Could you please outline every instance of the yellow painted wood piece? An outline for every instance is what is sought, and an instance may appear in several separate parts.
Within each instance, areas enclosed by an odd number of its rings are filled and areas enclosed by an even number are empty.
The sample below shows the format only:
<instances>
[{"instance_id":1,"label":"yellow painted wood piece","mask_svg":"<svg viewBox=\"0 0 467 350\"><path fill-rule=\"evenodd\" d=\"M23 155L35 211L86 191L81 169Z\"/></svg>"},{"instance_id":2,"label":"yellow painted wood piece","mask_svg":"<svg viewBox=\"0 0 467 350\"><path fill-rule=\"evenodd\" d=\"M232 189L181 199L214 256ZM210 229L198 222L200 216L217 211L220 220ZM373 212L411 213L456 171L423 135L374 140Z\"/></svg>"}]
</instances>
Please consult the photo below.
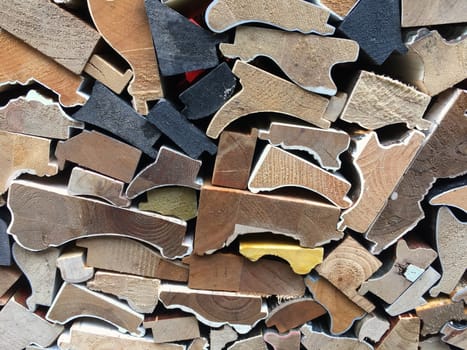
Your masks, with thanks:
<instances>
[{"instance_id":1,"label":"yellow painted wood piece","mask_svg":"<svg viewBox=\"0 0 467 350\"><path fill-rule=\"evenodd\" d=\"M323 261L324 249L320 247L318 248L304 248L294 244L283 242L253 241L242 241L240 244L240 253L251 261L256 261L266 255L271 255L279 257L287 261L295 273L300 274L308 274L312 269Z\"/></svg>"}]
</instances>

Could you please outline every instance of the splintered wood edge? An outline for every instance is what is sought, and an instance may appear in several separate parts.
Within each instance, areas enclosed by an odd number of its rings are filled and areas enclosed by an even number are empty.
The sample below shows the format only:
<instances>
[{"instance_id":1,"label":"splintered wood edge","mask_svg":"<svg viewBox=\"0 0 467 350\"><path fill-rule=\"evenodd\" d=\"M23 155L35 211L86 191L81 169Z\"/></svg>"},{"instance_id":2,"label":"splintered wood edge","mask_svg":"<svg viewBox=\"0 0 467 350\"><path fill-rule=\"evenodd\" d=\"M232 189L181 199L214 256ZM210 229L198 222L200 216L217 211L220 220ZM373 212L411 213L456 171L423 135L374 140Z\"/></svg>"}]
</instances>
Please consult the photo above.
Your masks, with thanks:
<instances>
[{"instance_id":1,"label":"splintered wood edge","mask_svg":"<svg viewBox=\"0 0 467 350\"><path fill-rule=\"evenodd\" d=\"M185 305L175 304L166 304L161 297L160 300L167 309L179 309L185 312L192 314L202 323L212 328L218 328L226 324L232 327L238 334L246 334L256 326L259 322L267 317L268 313L268 308L266 302L262 301L261 309L259 314L261 315L252 325L240 324L231 324L228 322L221 322L211 321L205 318L192 308ZM236 297L257 298L261 299L261 297L251 296L251 295L232 292L222 292L214 291L196 290L190 289L186 286L170 284L162 284L161 286L159 295L164 292L173 292L188 293L195 292L199 294L216 295L227 297Z\"/></svg>"},{"instance_id":2,"label":"splintered wood edge","mask_svg":"<svg viewBox=\"0 0 467 350\"><path fill-rule=\"evenodd\" d=\"M120 332L124 333L128 332L132 335L139 337L145 336L145 329L141 325L144 319L143 315L136 312L124 303L117 300L109 296L99 293L90 290L81 285L71 284L64 282L57 294L45 317L49 322L56 323L63 325L74 319L82 317L88 317L102 320L116 327ZM141 321L139 326L133 330L123 328L117 324L106 319L92 314L82 314L72 315L65 319L59 320L50 318L50 314L53 312L56 305L61 302L60 297L63 291L68 286L72 286L84 292L84 293L92 295L93 297L101 300L108 305L111 305L122 310L128 314L130 314L136 319L138 317ZM74 301L79 303L79 299Z\"/></svg>"}]
</instances>

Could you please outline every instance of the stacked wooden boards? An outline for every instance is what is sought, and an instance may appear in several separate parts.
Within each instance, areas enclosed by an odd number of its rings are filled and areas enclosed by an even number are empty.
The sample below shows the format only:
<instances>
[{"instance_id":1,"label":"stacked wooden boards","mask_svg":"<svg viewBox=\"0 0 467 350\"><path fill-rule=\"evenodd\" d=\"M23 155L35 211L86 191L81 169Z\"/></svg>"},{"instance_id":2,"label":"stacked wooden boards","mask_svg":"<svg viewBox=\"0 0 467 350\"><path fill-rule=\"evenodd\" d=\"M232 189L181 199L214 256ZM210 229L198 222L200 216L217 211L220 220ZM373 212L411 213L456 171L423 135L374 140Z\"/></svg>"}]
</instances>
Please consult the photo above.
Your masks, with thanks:
<instances>
[{"instance_id":1,"label":"stacked wooden boards","mask_svg":"<svg viewBox=\"0 0 467 350\"><path fill-rule=\"evenodd\" d=\"M0 349L277 349L466 349L467 185L467 94L464 86L467 73L466 4L462 1L374 0L322 1L288 0L220 0L192 2L183 0L53 0L0 0L0 334Z\"/></svg>"}]
</instances>

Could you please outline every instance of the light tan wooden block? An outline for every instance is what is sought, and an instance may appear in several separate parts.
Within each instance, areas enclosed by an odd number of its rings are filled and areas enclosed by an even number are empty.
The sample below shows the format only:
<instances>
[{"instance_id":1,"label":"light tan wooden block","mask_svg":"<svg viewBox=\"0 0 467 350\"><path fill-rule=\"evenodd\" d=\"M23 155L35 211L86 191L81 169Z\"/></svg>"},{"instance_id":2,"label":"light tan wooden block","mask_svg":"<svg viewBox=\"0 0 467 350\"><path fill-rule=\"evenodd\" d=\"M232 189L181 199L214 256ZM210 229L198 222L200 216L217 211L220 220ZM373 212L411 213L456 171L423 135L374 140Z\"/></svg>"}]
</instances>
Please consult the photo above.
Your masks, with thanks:
<instances>
[{"instance_id":1,"label":"light tan wooden block","mask_svg":"<svg viewBox=\"0 0 467 350\"><path fill-rule=\"evenodd\" d=\"M137 337L124 334L110 327L104 323L90 320L84 321L75 321L72 325L69 332L60 336L57 343L61 350L91 350L106 349L151 350L183 350L186 348L182 345L176 344L158 344L154 343L153 338L148 336L144 337Z\"/></svg>"},{"instance_id":2,"label":"light tan wooden block","mask_svg":"<svg viewBox=\"0 0 467 350\"><path fill-rule=\"evenodd\" d=\"M123 72L113 65L102 56L97 54L91 56L84 69L84 73L85 72L95 79L102 83L110 89L117 94L122 93L123 89L126 87L133 76L133 72L129 69Z\"/></svg>"},{"instance_id":3,"label":"light tan wooden block","mask_svg":"<svg viewBox=\"0 0 467 350\"><path fill-rule=\"evenodd\" d=\"M363 246L350 236L349 236L339 244L324 260L316 269L318 273L329 281L351 300L367 312L371 312L375 308L374 304L367 299L358 294L357 290L363 282L367 280L370 276L380 268L382 264L380 260L367 251Z\"/></svg>"},{"instance_id":4,"label":"light tan wooden block","mask_svg":"<svg viewBox=\"0 0 467 350\"><path fill-rule=\"evenodd\" d=\"M23 248L16 243L13 243L12 252L15 262L27 278L29 282L32 291L32 295L26 299L26 303L30 311L35 312L37 305L51 306L59 283L57 276L56 261L61 251L56 248L49 248L40 252L32 252Z\"/></svg>"},{"instance_id":5,"label":"light tan wooden block","mask_svg":"<svg viewBox=\"0 0 467 350\"><path fill-rule=\"evenodd\" d=\"M30 90L26 95L9 101L8 104L0 108L0 129L10 132L24 134L41 137L59 139L69 139L72 128L84 129L84 124L74 120L67 115L58 103L49 98L44 96L36 90Z\"/></svg>"},{"instance_id":6,"label":"light tan wooden block","mask_svg":"<svg viewBox=\"0 0 467 350\"><path fill-rule=\"evenodd\" d=\"M300 247L299 245L283 242L256 240L241 240L239 248L239 253L254 262L267 255L277 256L287 261L292 269L297 274L308 274L314 267L322 262L324 254L324 248L312 248L314 249Z\"/></svg>"},{"instance_id":7,"label":"light tan wooden block","mask_svg":"<svg viewBox=\"0 0 467 350\"><path fill-rule=\"evenodd\" d=\"M300 328L300 330L303 335L301 341L302 345L308 350L331 350L335 349L350 350L373 350L373 347L366 342L360 341L356 338L344 337L339 337L331 336L323 332L314 331L311 325L305 325Z\"/></svg>"},{"instance_id":8,"label":"light tan wooden block","mask_svg":"<svg viewBox=\"0 0 467 350\"><path fill-rule=\"evenodd\" d=\"M306 160L291 153L270 145L267 145L256 164L253 170L248 183L248 189L254 193L265 191L270 191L284 187L301 187L317 193L325 198L340 208L347 208L352 204L351 200L347 198L347 194L352 184L342 177L323 170L318 166Z\"/></svg>"},{"instance_id":9,"label":"light tan wooden block","mask_svg":"<svg viewBox=\"0 0 467 350\"><path fill-rule=\"evenodd\" d=\"M333 13L342 18L344 18L350 11L358 2L358 0L318 0L318 3L328 9Z\"/></svg>"},{"instance_id":10,"label":"light tan wooden block","mask_svg":"<svg viewBox=\"0 0 467 350\"><path fill-rule=\"evenodd\" d=\"M262 301L261 297L237 293L195 290L182 285L166 284L162 284L160 290L159 299L167 309L172 309L177 308L190 313L194 314L199 321L211 327L219 327L225 324L229 324L233 328L240 334L244 334L248 332L261 320L267 316L267 307Z\"/></svg>"},{"instance_id":11,"label":"light tan wooden block","mask_svg":"<svg viewBox=\"0 0 467 350\"><path fill-rule=\"evenodd\" d=\"M60 271L61 277L65 282L72 283L80 283L90 280L94 275L94 268L86 265L85 262L85 249L80 249L74 248L73 250L63 253L58 257L56 263L57 267Z\"/></svg>"},{"instance_id":12,"label":"light tan wooden block","mask_svg":"<svg viewBox=\"0 0 467 350\"><path fill-rule=\"evenodd\" d=\"M345 226L353 230L364 234L371 226L385 206L389 198L405 172L412 162L421 146L425 138L424 134L418 131L412 131L408 132L400 142L390 144L389 146L382 145L375 132L360 134L354 137L354 142L355 146L351 152L352 160L359 177L359 184L360 190L357 198L353 205L342 214Z\"/></svg>"},{"instance_id":13,"label":"light tan wooden block","mask_svg":"<svg viewBox=\"0 0 467 350\"><path fill-rule=\"evenodd\" d=\"M236 341L236 342L227 348L227 350L267 350L267 347L263 339L262 335L259 335L252 337Z\"/></svg>"},{"instance_id":14,"label":"light tan wooden block","mask_svg":"<svg viewBox=\"0 0 467 350\"><path fill-rule=\"evenodd\" d=\"M448 294L452 292L464 274L467 267L467 257L465 253L467 246L467 224L458 220L447 207L441 207L438 212L437 216L435 237L436 241L436 246L443 273L441 279L436 286L430 289L430 296L435 297L442 293Z\"/></svg>"},{"instance_id":15,"label":"light tan wooden block","mask_svg":"<svg viewBox=\"0 0 467 350\"><path fill-rule=\"evenodd\" d=\"M314 32L325 35L333 34L335 29L327 23L330 13L327 11L313 4L298 0L289 1L279 0L268 1L264 0L260 0L253 2L242 0L216 0L211 3L206 11L205 19L209 29L215 32L223 32L238 25L253 22L265 23L286 30L292 31L294 30L306 33Z\"/></svg>"},{"instance_id":16,"label":"light tan wooden block","mask_svg":"<svg viewBox=\"0 0 467 350\"><path fill-rule=\"evenodd\" d=\"M105 295L90 290L81 285L69 284L65 282L59 290L53 303L46 314L46 319L54 323L65 324L72 320L83 316L101 319L113 325L123 332L127 331L132 334L138 336L144 335L144 330L140 327L143 321L144 316L132 310L132 309L125 304Z\"/></svg>"},{"instance_id":17,"label":"light tan wooden block","mask_svg":"<svg viewBox=\"0 0 467 350\"><path fill-rule=\"evenodd\" d=\"M388 334L383 339L375 348L377 350L418 350L420 327L420 320L418 317L408 316L399 316L395 324L391 328Z\"/></svg>"},{"instance_id":18,"label":"light tan wooden block","mask_svg":"<svg viewBox=\"0 0 467 350\"><path fill-rule=\"evenodd\" d=\"M363 319L356 321L355 326L355 332L360 342L368 339L374 342L378 342L390 328L390 324L388 320L382 316L375 313L371 313L366 315Z\"/></svg>"},{"instance_id":19,"label":"light tan wooden block","mask_svg":"<svg viewBox=\"0 0 467 350\"><path fill-rule=\"evenodd\" d=\"M301 335L299 331L293 330L286 334L282 335L269 331L265 333L263 337L264 341L272 346L276 350L300 350L300 341Z\"/></svg>"},{"instance_id":20,"label":"light tan wooden block","mask_svg":"<svg viewBox=\"0 0 467 350\"><path fill-rule=\"evenodd\" d=\"M209 350L209 341L205 338L201 337L193 340L188 347L187 350Z\"/></svg>"},{"instance_id":21,"label":"light tan wooden block","mask_svg":"<svg viewBox=\"0 0 467 350\"><path fill-rule=\"evenodd\" d=\"M3 169L0 173L0 193L2 194L8 190L13 180L23 173L27 173L39 176L52 176L57 174L58 170L57 164L51 162L49 157L51 144L51 140L37 137L7 132L0 130L0 169Z\"/></svg>"},{"instance_id":22,"label":"light tan wooden block","mask_svg":"<svg viewBox=\"0 0 467 350\"><path fill-rule=\"evenodd\" d=\"M394 303L399 296L408 288L412 285L412 281L405 278L404 273L410 265L416 266L423 271L436 259L437 255L436 251L428 247L418 246L414 247L410 247L405 240L401 239L397 243L395 256L393 264L390 270L380 276L376 276L364 282L359 289L359 293L363 295L369 292L377 296L387 303L390 304Z\"/></svg>"},{"instance_id":23,"label":"light tan wooden block","mask_svg":"<svg viewBox=\"0 0 467 350\"><path fill-rule=\"evenodd\" d=\"M81 74L99 39L100 35L94 29L82 20L56 5L48 1L34 0L25 1L17 0L11 0L3 3L0 12L0 27L57 62L76 74Z\"/></svg>"},{"instance_id":24,"label":"light tan wooden block","mask_svg":"<svg viewBox=\"0 0 467 350\"><path fill-rule=\"evenodd\" d=\"M304 89L313 92L332 96L337 93L337 88L331 77L331 69L335 64L357 61L359 50L359 44L352 40L289 32L261 27L245 26L236 27L234 44L221 43L219 49L226 58L239 58L243 61L249 62L259 56L264 56L273 60L291 80ZM284 56L284 52L289 53Z\"/></svg>"},{"instance_id":25,"label":"light tan wooden block","mask_svg":"<svg viewBox=\"0 0 467 350\"><path fill-rule=\"evenodd\" d=\"M162 146L158 152L156 160L138 173L131 182L126 190L126 194L128 198L132 199L149 190L160 187L171 186L180 186L189 187L195 189L200 189L201 185L197 179L197 176L201 166L202 162L189 157L181 153L164 146Z\"/></svg>"},{"instance_id":26,"label":"light tan wooden block","mask_svg":"<svg viewBox=\"0 0 467 350\"><path fill-rule=\"evenodd\" d=\"M330 318L330 326L329 328L332 334L341 334L350 329L355 321L364 317L367 313L363 309L353 302L338 289L329 282L323 278L318 278L315 276L309 275L305 280L305 284L315 300L321 305L323 306L328 313Z\"/></svg>"},{"instance_id":27,"label":"light tan wooden block","mask_svg":"<svg viewBox=\"0 0 467 350\"><path fill-rule=\"evenodd\" d=\"M138 207L141 210L151 211L159 213L163 215L173 216L186 221L193 219L197 216L198 208L197 191L191 188L178 186L171 186L167 187L163 187L150 190L146 193L147 198L147 202L139 202Z\"/></svg>"},{"instance_id":28,"label":"light tan wooden block","mask_svg":"<svg viewBox=\"0 0 467 350\"><path fill-rule=\"evenodd\" d=\"M188 266L175 261L171 261L163 258L157 251L148 247L140 242L126 238L110 236L105 236L77 241L76 246L87 248L87 265L96 268L124 273L148 277L174 281L185 282L188 280Z\"/></svg>"},{"instance_id":29,"label":"light tan wooden block","mask_svg":"<svg viewBox=\"0 0 467 350\"><path fill-rule=\"evenodd\" d=\"M279 113L294 117L322 128L327 128L331 125L329 121L334 117L327 113L328 109L332 110L333 101L324 97L304 90L292 83L242 61L236 61L232 71L240 80L243 89L235 95L224 104L213 117L206 132L207 135L212 138L218 138L221 132L229 125L236 120L242 117L253 113L268 112L272 112Z\"/></svg>"},{"instance_id":30,"label":"light tan wooden block","mask_svg":"<svg viewBox=\"0 0 467 350\"><path fill-rule=\"evenodd\" d=\"M15 37L4 30L0 29L0 59L3 63L0 67L0 89L4 86L17 83L26 85L33 81L36 81L57 94L59 99L60 104L69 107L78 105L82 105L86 102L86 98L78 91L83 79L82 77L73 73L54 61ZM15 57L15 59L10 58Z\"/></svg>"},{"instance_id":31,"label":"light tan wooden block","mask_svg":"<svg viewBox=\"0 0 467 350\"><path fill-rule=\"evenodd\" d=\"M238 339L238 335L237 332L227 325L225 325L221 328L217 329L210 329L209 338L210 336L210 350L220 350L224 349L225 345L234 341Z\"/></svg>"},{"instance_id":32,"label":"light tan wooden block","mask_svg":"<svg viewBox=\"0 0 467 350\"><path fill-rule=\"evenodd\" d=\"M431 199L429 203L432 205L445 205L455 207L464 211L467 212L467 185L451 189L436 196Z\"/></svg>"},{"instance_id":33,"label":"light tan wooden block","mask_svg":"<svg viewBox=\"0 0 467 350\"><path fill-rule=\"evenodd\" d=\"M132 68L133 73L133 77L128 88L128 92L133 98L133 106L138 113L145 115L149 113L147 102L156 100L163 97L159 74L157 61L150 28L144 4L144 0L120 0L117 2L102 0L87 0L91 16L95 25L107 43L123 56Z\"/></svg>"},{"instance_id":34,"label":"light tan wooden block","mask_svg":"<svg viewBox=\"0 0 467 350\"><path fill-rule=\"evenodd\" d=\"M46 347L52 344L63 331L64 327L60 325L55 325L46 321L46 320L29 310L20 303L21 298L17 296L13 296L5 306L0 310L0 349L21 350L31 343L39 344L42 347Z\"/></svg>"},{"instance_id":35,"label":"light tan wooden block","mask_svg":"<svg viewBox=\"0 0 467 350\"><path fill-rule=\"evenodd\" d=\"M415 27L437 25L443 24L467 22L467 4L465 1L447 0L401 0L401 13L402 17L401 22L401 27Z\"/></svg>"},{"instance_id":36,"label":"light tan wooden block","mask_svg":"<svg viewBox=\"0 0 467 350\"><path fill-rule=\"evenodd\" d=\"M340 154L348 149L350 142L350 137L346 132L333 129L323 129L312 127L286 123L272 122L268 130L259 130L258 138L269 141L270 144L289 150L298 150L305 151L313 156L320 166L328 170L338 170L341 166L341 162L339 158Z\"/></svg>"},{"instance_id":37,"label":"light tan wooden block","mask_svg":"<svg viewBox=\"0 0 467 350\"><path fill-rule=\"evenodd\" d=\"M146 321L142 324L146 329L151 328L154 342L161 343L176 341L188 340L200 337L200 332L198 322L194 316L172 317L163 317L161 316L156 316L156 320Z\"/></svg>"},{"instance_id":38,"label":"light tan wooden block","mask_svg":"<svg viewBox=\"0 0 467 350\"><path fill-rule=\"evenodd\" d=\"M366 71L360 71L355 84L339 119L352 123L356 123L365 128L371 130L398 123L405 123L409 129L416 128L422 130L429 129L431 125L430 121L423 119L424 113L431 99L428 95L424 94L409 86L385 76L379 75Z\"/></svg>"},{"instance_id":39,"label":"light tan wooden block","mask_svg":"<svg viewBox=\"0 0 467 350\"><path fill-rule=\"evenodd\" d=\"M94 278L86 283L87 288L96 291L114 295L118 297L119 299L127 301L130 307L137 312L142 313L152 313L157 305L160 280L151 278L116 273L103 271L97 271L94 276Z\"/></svg>"},{"instance_id":40,"label":"light tan wooden block","mask_svg":"<svg viewBox=\"0 0 467 350\"><path fill-rule=\"evenodd\" d=\"M103 199L112 204L119 207L130 207L131 201L123 194L124 182L78 167L74 167L69 178L67 190L69 194L77 196L83 195L97 197Z\"/></svg>"}]
</instances>

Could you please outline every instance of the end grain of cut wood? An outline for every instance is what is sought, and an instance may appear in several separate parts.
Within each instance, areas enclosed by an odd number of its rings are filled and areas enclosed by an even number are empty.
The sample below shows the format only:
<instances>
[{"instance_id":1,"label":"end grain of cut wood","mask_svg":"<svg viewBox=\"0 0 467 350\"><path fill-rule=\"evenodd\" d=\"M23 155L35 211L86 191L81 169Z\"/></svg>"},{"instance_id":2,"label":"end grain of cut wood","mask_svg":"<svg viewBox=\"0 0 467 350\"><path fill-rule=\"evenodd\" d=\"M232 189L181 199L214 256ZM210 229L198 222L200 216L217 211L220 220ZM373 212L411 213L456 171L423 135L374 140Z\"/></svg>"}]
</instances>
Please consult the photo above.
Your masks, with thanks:
<instances>
[{"instance_id":1,"label":"end grain of cut wood","mask_svg":"<svg viewBox=\"0 0 467 350\"><path fill-rule=\"evenodd\" d=\"M275 62L289 78L299 86L306 90L325 95L333 95L337 94L337 88L331 77L331 69L336 64L356 61L358 57L359 47L355 41L331 37L324 37L316 35L307 35L260 27L241 26L236 29L234 44L221 43L219 47L223 55L228 58L239 58L243 61L251 61L259 56L266 56ZM284 52L289 53L284 56Z\"/></svg>"},{"instance_id":2,"label":"end grain of cut wood","mask_svg":"<svg viewBox=\"0 0 467 350\"><path fill-rule=\"evenodd\" d=\"M147 202L139 202L138 207L141 210L152 211L165 215L172 216L187 221L196 217L198 209L197 207L198 203L196 190L190 188L178 186L172 186L168 187L163 187L150 190L146 193L147 197Z\"/></svg>"},{"instance_id":3,"label":"end grain of cut wood","mask_svg":"<svg viewBox=\"0 0 467 350\"><path fill-rule=\"evenodd\" d=\"M322 196L340 208L348 208L352 203L347 196L348 191L350 190L351 184L341 176L335 175L322 169L318 166L306 160L291 153L270 145L267 145L256 164L252 172L248 185L249 190L254 193L262 191L271 191L283 187L300 187L314 192Z\"/></svg>"},{"instance_id":4,"label":"end grain of cut wood","mask_svg":"<svg viewBox=\"0 0 467 350\"><path fill-rule=\"evenodd\" d=\"M272 346L276 350L300 350L300 341L301 335L299 331L293 330L286 334L282 335L276 333L271 331L266 332L263 337L264 341Z\"/></svg>"},{"instance_id":5,"label":"end grain of cut wood","mask_svg":"<svg viewBox=\"0 0 467 350\"><path fill-rule=\"evenodd\" d=\"M308 350L331 350L335 349L350 350L373 350L373 347L369 344L363 341L359 341L357 338L345 337L337 337L329 335L323 332L314 331L312 326L308 325L305 325L300 328L300 330L303 335L301 341L302 345Z\"/></svg>"},{"instance_id":6,"label":"end grain of cut wood","mask_svg":"<svg viewBox=\"0 0 467 350\"><path fill-rule=\"evenodd\" d=\"M446 322L451 321L460 321L467 320L467 309L465 309L463 302L454 302L449 298L444 297L431 299L426 304L416 308L416 314L422 320L423 327L421 332L422 336L426 336L429 334L438 334Z\"/></svg>"},{"instance_id":7,"label":"end grain of cut wood","mask_svg":"<svg viewBox=\"0 0 467 350\"><path fill-rule=\"evenodd\" d=\"M319 4L323 5L331 11L340 17L343 18L346 16L355 5L359 1L357 0L318 0Z\"/></svg>"},{"instance_id":8,"label":"end grain of cut wood","mask_svg":"<svg viewBox=\"0 0 467 350\"><path fill-rule=\"evenodd\" d=\"M364 339L369 339L374 342L378 342L382 337L390 328L390 324L388 320L384 317L373 313L367 315L362 319L357 321L355 325L355 332L360 342L366 340Z\"/></svg>"},{"instance_id":9,"label":"end grain of cut wood","mask_svg":"<svg viewBox=\"0 0 467 350\"><path fill-rule=\"evenodd\" d=\"M0 266L0 274L2 277L0 281L0 296L1 296L5 295L12 286L19 280L22 275L22 272L14 265L10 266Z\"/></svg>"},{"instance_id":10,"label":"end grain of cut wood","mask_svg":"<svg viewBox=\"0 0 467 350\"><path fill-rule=\"evenodd\" d=\"M210 329L210 350L220 350L224 349L225 345L234 341L238 339L238 335L237 332L227 325L225 325L219 329Z\"/></svg>"},{"instance_id":11,"label":"end grain of cut wood","mask_svg":"<svg viewBox=\"0 0 467 350\"><path fill-rule=\"evenodd\" d=\"M462 327L455 326L451 323L447 323L441 330L442 337L442 341L448 344L453 345L462 349L467 348L467 327Z\"/></svg>"},{"instance_id":12,"label":"end grain of cut wood","mask_svg":"<svg viewBox=\"0 0 467 350\"><path fill-rule=\"evenodd\" d=\"M467 3L463 1L451 0L401 0L402 12L401 27L414 27L438 25L452 23L458 23L467 22Z\"/></svg>"},{"instance_id":13,"label":"end grain of cut wood","mask_svg":"<svg viewBox=\"0 0 467 350\"><path fill-rule=\"evenodd\" d=\"M153 44L148 20L144 4L144 0L119 0L118 2L102 0L88 0L87 2L94 23L103 37L109 44L113 48L124 57L131 67L133 72L133 78L128 88L129 93L133 99L133 106L138 113L145 115L149 112L147 102L159 99L163 96L156 57Z\"/></svg>"},{"instance_id":14,"label":"end grain of cut wood","mask_svg":"<svg viewBox=\"0 0 467 350\"><path fill-rule=\"evenodd\" d=\"M236 341L235 343L227 348L227 350L267 350L267 347L265 343L261 334L256 336Z\"/></svg>"},{"instance_id":15,"label":"end grain of cut wood","mask_svg":"<svg viewBox=\"0 0 467 350\"><path fill-rule=\"evenodd\" d=\"M418 350L420 327L420 320L418 317L408 316L400 316L385 337L376 345L375 350Z\"/></svg>"},{"instance_id":16,"label":"end grain of cut wood","mask_svg":"<svg viewBox=\"0 0 467 350\"><path fill-rule=\"evenodd\" d=\"M88 74L95 79L99 81L107 87L117 94L121 94L124 88L126 87L133 76L133 72L128 68L124 73L118 68L108 61L102 56L97 54L93 54L84 68L84 72Z\"/></svg>"},{"instance_id":17,"label":"end grain of cut wood","mask_svg":"<svg viewBox=\"0 0 467 350\"><path fill-rule=\"evenodd\" d=\"M156 316L155 321L145 321L143 324L146 329L150 328L155 342L160 344L175 341L179 341L188 340L200 337L200 331L198 321L194 316L172 317L162 317Z\"/></svg>"},{"instance_id":18,"label":"end grain of cut wood","mask_svg":"<svg viewBox=\"0 0 467 350\"><path fill-rule=\"evenodd\" d=\"M237 60L234 65L233 72L240 80L242 86L242 90L236 94L221 107L211 120L206 133L210 138L218 138L221 132L229 125L236 120L240 118L253 113L268 112L273 112L280 113L297 118L322 128L329 128L330 122L324 118L328 107L330 100L324 97L304 90L292 83L242 61Z\"/></svg>"},{"instance_id":19,"label":"end grain of cut wood","mask_svg":"<svg viewBox=\"0 0 467 350\"><path fill-rule=\"evenodd\" d=\"M85 262L85 251L81 249L74 248L73 250L63 253L58 257L56 263L57 267L60 271L61 277L65 282L72 283L81 283L86 281L90 279L94 276L94 268L86 265Z\"/></svg>"},{"instance_id":20,"label":"end grain of cut wood","mask_svg":"<svg viewBox=\"0 0 467 350\"><path fill-rule=\"evenodd\" d=\"M327 24L330 13L326 10L316 5L299 0L288 1L282 0L275 0L271 1L261 0L255 2L251 2L246 0L215 0L209 6L206 12L205 19L209 29L215 32L222 32L239 25L252 22L268 24L285 30L292 31L296 30L307 34L313 32L324 35L329 35L334 33L335 28Z\"/></svg>"},{"instance_id":21,"label":"end grain of cut wood","mask_svg":"<svg viewBox=\"0 0 467 350\"><path fill-rule=\"evenodd\" d=\"M451 189L436 196L431 199L429 203L432 205L445 205L458 208L467 213L467 185Z\"/></svg>"}]
</instances>

